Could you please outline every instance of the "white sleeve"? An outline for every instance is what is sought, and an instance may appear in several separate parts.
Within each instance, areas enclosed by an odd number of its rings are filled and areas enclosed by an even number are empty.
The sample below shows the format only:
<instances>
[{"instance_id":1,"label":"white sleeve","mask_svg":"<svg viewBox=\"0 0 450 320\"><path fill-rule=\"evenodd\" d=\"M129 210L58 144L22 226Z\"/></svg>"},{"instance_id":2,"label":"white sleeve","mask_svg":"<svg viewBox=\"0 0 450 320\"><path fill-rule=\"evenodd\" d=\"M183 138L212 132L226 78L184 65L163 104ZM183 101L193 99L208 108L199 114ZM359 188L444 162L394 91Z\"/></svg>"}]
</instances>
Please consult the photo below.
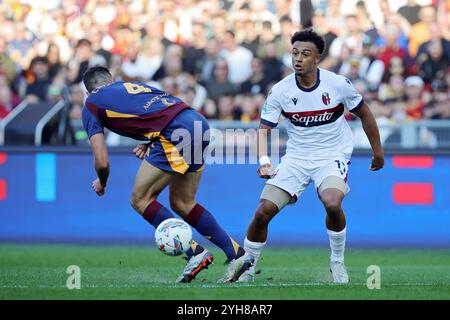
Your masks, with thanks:
<instances>
[{"instance_id":1,"label":"white sleeve","mask_svg":"<svg viewBox=\"0 0 450 320\"><path fill-rule=\"evenodd\" d=\"M342 100L344 105L349 111L354 112L356 111L363 106L364 102L364 101L361 95L354 87L350 80L344 77L341 78L343 78L342 91Z\"/></svg>"},{"instance_id":2,"label":"white sleeve","mask_svg":"<svg viewBox=\"0 0 450 320\"><path fill-rule=\"evenodd\" d=\"M261 124L267 125L271 127L276 127L278 123L282 110L280 99L279 95L271 90L269 93L267 98L263 106L261 116Z\"/></svg>"}]
</instances>

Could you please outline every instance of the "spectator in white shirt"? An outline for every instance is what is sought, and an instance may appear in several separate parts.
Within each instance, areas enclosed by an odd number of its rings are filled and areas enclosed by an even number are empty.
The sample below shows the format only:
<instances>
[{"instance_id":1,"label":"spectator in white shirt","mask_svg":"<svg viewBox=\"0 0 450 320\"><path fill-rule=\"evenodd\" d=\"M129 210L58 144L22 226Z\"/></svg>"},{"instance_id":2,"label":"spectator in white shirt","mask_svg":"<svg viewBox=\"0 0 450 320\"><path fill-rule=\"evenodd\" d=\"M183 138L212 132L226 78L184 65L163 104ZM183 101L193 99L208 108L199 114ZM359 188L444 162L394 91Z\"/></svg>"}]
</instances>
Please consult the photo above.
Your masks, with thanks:
<instances>
[{"instance_id":1,"label":"spectator in white shirt","mask_svg":"<svg viewBox=\"0 0 450 320\"><path fill-rule=\"evenodd\" d=\"M236 41L234 33L231 31L227 31L224 36L222 42L222 46L223 48L220 54L226 61L228 65L229 69L229 79L231 83L237 85L248 79L252 75L251 63L253 58L253 54L247 49L239 45Z\"/></svg>"}]
</instances>

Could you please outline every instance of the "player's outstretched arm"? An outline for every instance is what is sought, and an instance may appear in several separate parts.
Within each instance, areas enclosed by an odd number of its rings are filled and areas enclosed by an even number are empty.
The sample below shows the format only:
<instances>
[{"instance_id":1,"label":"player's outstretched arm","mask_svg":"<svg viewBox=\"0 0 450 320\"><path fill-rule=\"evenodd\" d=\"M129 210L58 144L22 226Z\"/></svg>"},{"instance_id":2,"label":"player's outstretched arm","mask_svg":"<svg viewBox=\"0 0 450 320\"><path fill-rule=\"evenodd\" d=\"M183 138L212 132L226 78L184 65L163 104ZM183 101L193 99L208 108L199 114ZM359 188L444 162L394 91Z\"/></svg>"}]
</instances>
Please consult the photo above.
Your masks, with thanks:
<instances>
[{"instance_id":1,"label":"player's outstretched arm","mask_svg":"<svg viewBox=\"0 0 450 320\"><path fill-rule=\"evenodd\" d=\"M104 135L103 133L98 133L90 136L90 143L94 158L94 167L96 171L98 178L92 182L92 187L95 192L100 196L104 195L107 182L109 175L109 158Z\"/></svg>"},{"instance_id":2,"label":"player's outstretched arm","mask_svg":"<svg viewBox=\"0 0 450 320\"><path fill-rule=\"evenodd\" d=\"M272 128L272 127L262 124L261 123L258 132L258 155L259 163L258 174L261 178L266 179L270 179L273 175L273 171L268 154L268 145L267 147L268 136Z\"/></svg>"},{"instance_id":3,"label":"player's outstretched arm","mask_svg":"<svg viewBox=\"0 0 450 320\"><path fill-rule=\"evenodd\" d=\"M373 151L373 156L371 165L370 170L374 171L379 170L384 167L384 152L381 144L379 130L376 122L374 117L367 104L364 101L364 105L358 110L353 113L360 118L362 123L363 129L367 136Z\"/></svg>"}]
</instances>

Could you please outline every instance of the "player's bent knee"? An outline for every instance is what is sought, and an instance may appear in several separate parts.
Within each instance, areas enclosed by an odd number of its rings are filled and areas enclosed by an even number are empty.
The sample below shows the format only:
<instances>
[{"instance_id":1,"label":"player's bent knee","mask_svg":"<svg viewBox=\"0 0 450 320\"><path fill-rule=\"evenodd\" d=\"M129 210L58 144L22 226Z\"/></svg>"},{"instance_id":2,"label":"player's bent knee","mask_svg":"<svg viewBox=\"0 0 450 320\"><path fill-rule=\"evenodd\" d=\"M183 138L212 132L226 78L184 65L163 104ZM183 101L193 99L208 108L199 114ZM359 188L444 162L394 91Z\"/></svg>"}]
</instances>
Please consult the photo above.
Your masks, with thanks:
<instances>
[{"instance_id":1,"label":"player's bent knee","mask_svg":"<svg viewBox=\"0 0 450 320\"><path fill-rule=\"evenodd\" d=\"M130 203L133 209L138 212L138 213L143 214L150 203L156 199L157 198L143 199L143 198L132 195L130 199Z\"/></svg>"},{"instance_id":2,"label":"player's bent knee","mask_svg":"<svg viewBox=\"0 0 450 320\"><path fill-rule=\"evenodd\" d=\"M170 208L175 212L178 214L182 213L184 211L184 207L182 202L181 201L173 200L171 198L170 203Z\"/></svg>"},{"instance_id":3,"label":"player's bent knee","mask_svg":"<svg viewBox=\"0 0 450 320\"><path fill-rule=\"evenodd\" d=\"M260 226L267 226L275 214L279 211L276 205L269 201L262 199L258 208L256 211L253 219L256 224Z\"/></svg>"},{"instance_id":4,"label":"player's bent knee","mask_svg":"<svg viewBox=\"0 0 450 320\"><path fill-rule=\"evenodd\" d=\"M269 215L262 211L256 211L255 215L254 216L254 222L259 226L267 226L270 221L271 220Z\"/></svg>"},{"instance_id":5,"label":"player's bent knee","mask_svg":"<svg viewBox=\"0 0 450 320\"><path fill-rule=\"evenodd\" d=\"M140 201L136 198L131 197L130 202L131 205L134 210L141 214L143 214L145 210L145 208L141 201Z\"/></svg>"},{"instance_id":6,"label":"player's bent knee","mask_svg":"<svg viewBox=\"0 0 450 320\"><path fill-rule=\"evenodd\" d=\"M176 199L171 198L170 201L170 206L172 210L178 214L183 217L187 216L190 212L190 211L195 204L195 202L191 201L186 201L175 198Z\"/></svg>"},{"instance_id":7,"label":"player's bent knee","mask_svg":"<svg viewBox=\"0 0 450 320\"><path fill-rule=\"evenodd\" d=\"M342 195L340 195L334 192L326 192L322 194L321 195L321 200L324 206L327 213L330 214L339 214L341 211L341 207Z\"/></svg>"},{"instance_id":8,"label":"player's bent knee","mask_svg":"<svg viewBox=\"0 0 450 320\"><path fill-rule=\"evenodd\" d=\"M341 207L342 199L342 195L336 194L330 194L329 192L329 194L321 196L321 199L327 213L330 214L336 214L340 213L342 209Z\"/></svg>"},{"instance_id":9,"label":"player's bent knee","mask_svg":"<svg viewBox=\"0 0 450 320\"><path fill-rule=\"evenodd\" d=\"M340 205L338 204L331 203L329 204L325 204L325 209L328 215L338 215L340 214L342 210Z\"/></svg>"}]
</instances>

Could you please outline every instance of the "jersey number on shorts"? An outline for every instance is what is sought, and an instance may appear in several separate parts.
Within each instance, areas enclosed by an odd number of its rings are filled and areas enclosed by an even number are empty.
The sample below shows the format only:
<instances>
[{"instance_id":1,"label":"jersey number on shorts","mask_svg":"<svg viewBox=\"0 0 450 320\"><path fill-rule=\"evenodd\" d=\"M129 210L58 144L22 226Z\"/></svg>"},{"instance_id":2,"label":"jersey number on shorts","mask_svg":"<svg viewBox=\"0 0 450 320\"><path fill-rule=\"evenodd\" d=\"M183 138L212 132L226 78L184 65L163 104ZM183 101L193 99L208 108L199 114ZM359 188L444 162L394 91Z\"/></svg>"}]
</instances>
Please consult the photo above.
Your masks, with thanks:
<instances>
[{"instance_id":1,"label":"jersey number on shorts","mask_svg":"<svg viewBox=\"0 0 450 320\"><path fill-rule=\"evenodd\" d=\"M338 169L341 174L341 175L345 175L346 171L346 167L344 162L337 160L334 161L338 164L337 165Z\"/></svg>"}]
</instances>

